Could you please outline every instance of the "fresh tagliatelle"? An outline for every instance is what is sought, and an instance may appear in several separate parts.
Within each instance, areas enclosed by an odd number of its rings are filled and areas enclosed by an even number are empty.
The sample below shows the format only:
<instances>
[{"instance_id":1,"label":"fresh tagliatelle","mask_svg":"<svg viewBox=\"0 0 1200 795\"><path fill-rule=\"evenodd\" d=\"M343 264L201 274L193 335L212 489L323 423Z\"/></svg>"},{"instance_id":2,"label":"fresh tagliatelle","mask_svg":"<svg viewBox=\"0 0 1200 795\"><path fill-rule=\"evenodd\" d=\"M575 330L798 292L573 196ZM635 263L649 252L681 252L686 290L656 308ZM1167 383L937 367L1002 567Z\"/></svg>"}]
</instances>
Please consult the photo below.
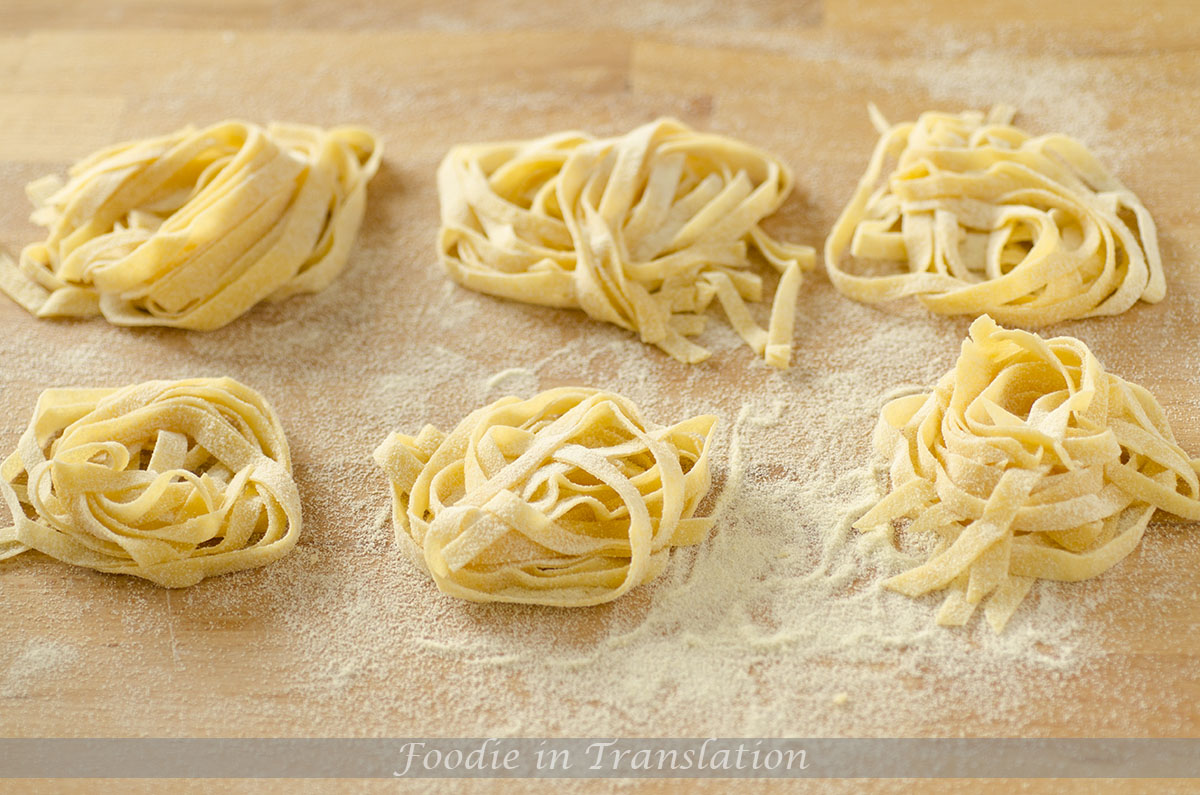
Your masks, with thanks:
<instances>
[{"instance_id":1,"label":"fresh tagliatelle","mask_svg":"<svg viewBox=\"0 0 1200 795\"><path fill-rule=\"evenodd\" d=\"M923 113L917 121L891 126L871 107L881 138L851 200L825 241L825 265L837 290L856 300L875 303L914 295L931 311L943 314L989 314L1000 322L1033 328L1067 319L1122 313L1139 301L1157 302L1165 296L1165 283L1153 220L1139 198L1112 176L1079 141L1059 134L1034 137L1009 124L1014 110L1000 105L988 113Z\"/></svg>"},{"instance_id":2,"label":"fresh tagliatelle","mask_svg":"<svg viewBox=\"0 0 1200 795\"><path fill-rule=\"evenodd\" d=\"M325 288L343 269L364 215L367 183L378 169L382 148L371 132L351 127L329 129L280 123L263 127L239 121L225 121L200 130L189 127L165 136L123 143L100 151L72 166L65 184L53 175L29 184L27 191L36 208L31 219L50 230L46 240L25 247L17 264L0 255L0 288L33 314L43 317L102 315L113 324L173 326L208 331L229 323L263 299L280 299Z\"/></svg>"},{"instance_id":3,"label":"fresh tagliatelle","mask_svg":"<svg viewBox=\"0 0 1200 795\"><path fill-rule=\"evenodd\" d=\"M443 592L469 600L576 606L606 603L660 574L673 547L698 543L705 538L713 520L692 516L710 487L708 448L716 418L702 415L665 428L643 420L636 406L620 395L593 389L568 387L553 389L526 400L508 396L467 416L448 436L428 425L415 437L393 433L374 453L392 483L394 524L398 541L414 553Z\"/></svg>"},{"instance_id":4,"label":"fresh tagliatelle","mask_svg":"<svg viewBox=\"0 0 1200 795\"><path fill-rule=\"evenodd\" d=\"M703 331L707 306L716 298L736 332L769 364L781 368L789 364L800 273L815 264L814 249L773 240L758 224L780 206L791 191L793 178L787 165L769 153L720 135L699 133L672 119L661 119L618 137L597 139L581 132L563 132L534 140L457 146L448 153L438 171L442 226L438 237L441 260L452 279L469 288L496 296L541 305L582 309L590 316L633 331L680 361L692 363L706 359L710 352L686 339ZM781 273L767 330L757 324L744 302L763 300L763 278L749 270L748 248L753 246Z\"/></svg>"},{"instance_id":5,"label":"fresh tagliatelle","mask_svg":"<svg viewBox=\"0 0 1200 795\"><path fill-rule=\"evenodd\" d=\"M153 381L117 389L49 389L40 396L31 423L0 470L0 491L11 513L13 526L0 529L0 560L35 549L64 562L105 572L134 575L169 588L190 586L206 577L264 565L284 556L295 544L301 528L300 500L292 475L287 442L276 414L257 392L229 378L201 378L174 382Z\"/></svg>"},{"instance_id":6,"label":"fresh tagliatelle","mask_svg":"<svg viewBox=\"0 0 1200 795\"><path fill-rule=\"evenodd\" d=\"M889 527L900 518L912 519L904 533L936 543L927 561L884 582L884 586L912 597L935 591L948 591L936 621L943 625L964 625L981 602L991 628L1000 632L1038 578L1073 582L1094 577L1119 563L1135 548L1156 508L1189 520L1200 520L1200 459L1192 460L1177 444L1161 406L1144 388L1107 373L1083 342L1070 337L1044 339L1029 332L1002 329L986 315L974 321L957 363L931 393L902 396L885 405L876 432L877 451L890 458L890 493L854 524L861 530Z\"/></svg>"}]
</instances>

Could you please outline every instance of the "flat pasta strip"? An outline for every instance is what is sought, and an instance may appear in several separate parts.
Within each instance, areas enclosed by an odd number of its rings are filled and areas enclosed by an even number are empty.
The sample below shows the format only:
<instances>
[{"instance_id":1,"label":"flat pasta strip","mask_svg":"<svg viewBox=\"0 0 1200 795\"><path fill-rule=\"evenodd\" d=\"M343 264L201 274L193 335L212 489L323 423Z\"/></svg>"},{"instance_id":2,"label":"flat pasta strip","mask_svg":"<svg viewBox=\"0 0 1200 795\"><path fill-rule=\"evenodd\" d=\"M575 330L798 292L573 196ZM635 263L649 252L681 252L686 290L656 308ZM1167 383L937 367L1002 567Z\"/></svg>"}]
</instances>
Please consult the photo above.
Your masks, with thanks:
<instances>
[{"instance_id":1,"label":"flat pasta strip","mask_svg":"<svg viewBox=\"0 0 1200 795\"><path fill-rule=\"evenodd\" d=\"M881 135L866 171L825 242L825 265L837 290L857 301L877 303L915 295L928 309L941 314L990 315L1000 322L1034 328L1072 318L1119 314L1141 300L1153 303L1163 299L1166 289L1154 221L1139 199L1098 162L1081 142L1061 134L1034 137L1009 124L1014 110L1000 105L987 114L926 112L915 121L890 126L873 106L872 115Z\"/></svg>"},{"instance_id":2,"label":"flat pasta strip","mask_svg":"<svg viewBox=\"0 0 1200 795\"><path fill-rule=\"evenodd\" d=\"M116 389L48 389L40 396L30 425L0 470L0 490L14 523L0 530L0 560L35 549L64 562L109 573L130 574L169 588L190 586L206 577L265 565L285 555L296 544L301 528L300 499L292 476L288 445L275 412L257 392L229 378L202 378L179 381L153 381Z\"/></svg>"},{"instance_id":3,"label":"flat pasta strip","mask_svg":"<svg viewBox=\"0 0 1200 795\"><path fill-rule=\"evenodd\" d=\"M448 435L428 425L416 438L393 432L374 452L392 485L394 524L398 541L429 571L441 591L467 600L574 606L606 603L659 575L672 547L700 543L711 527L711 519L693 517L710 486L708 452L716 417L702 415L666 428L643 420L637 407L621 395L577 386L553 389L526 400L508 396L469 415Z\"/></svg>"},{"instance_id":4,"label":"flat pasta strip","mask_svg":"<svg viewBox=\"0 0 1200 795\"><path fill-rule=\"evenodd\" d=\"M1083 342L1069 337L1046 339L1025 331L1001 329L988 315L975 320L955 366L930 393L901 397L885 405L874 436L878 453L890 460L890 492L854 525L862 531L889 526L902 518L914 519L905 531L940 542L927 561L884 582L885 587L913 597L944 589L948 596L936 620L943 625L963 625L982 602L988 623L1000 633L1037 578L1075 582L1100 575L1133 552L1156 508L1200 522L1200 459L1190 459L1177 444L1161 407L1145 389L1106 372Z\"/></svg>"},{"instance_id":5,"label":"flat pasta strip","mask_svg":"<svg viewBox=\"0 0 1200 795\"><path fill-rule=\"evenodd\" d=\"M31 219L50 230L46 240L25 247L17 264L0 255L0 288L37 317L90 316L100 314L114 324L132 326L157 325L208 331L226 325L260 301L322 290L343 270L365 212L366 184L376 172L383 152L379 141L368 131L348 126L326 130L309 126L272 124L265 128L241 121L225 121L200 130L189 127L169 135L119 144L95 153L72 166L65 185L52 175L30 184L27 190L36 209Z\"/></svg>"},{"instance_id":6,"label":"flat pasta strip","mask_svg":"<svg viewBox=\"0 0 1200 795\"><path fill-rule=\"evenodd\" d=\"M687 339L703 330L704 312L716 297L736 331L769 365L784 368L790 361L795 303L803 271L815 265L813 248L776 241L762 231L758 223L779 208L791 190L793 178L788 166L769 153L723 136L699 133L672 119L661 119L618 137L597 139L580 132L559 133L535 140L457 146L448 153L438 171L442 226L438 243L441 260L449 275L463 286L499 297L549 306L582 309L591 317L628 329L680 361L695 363L708 357L710 352ZM748 248L755 247L781 275L768 329L757 326L744 302L761 300L762 277L749 271Z\"/></svg>"}]
</instances>

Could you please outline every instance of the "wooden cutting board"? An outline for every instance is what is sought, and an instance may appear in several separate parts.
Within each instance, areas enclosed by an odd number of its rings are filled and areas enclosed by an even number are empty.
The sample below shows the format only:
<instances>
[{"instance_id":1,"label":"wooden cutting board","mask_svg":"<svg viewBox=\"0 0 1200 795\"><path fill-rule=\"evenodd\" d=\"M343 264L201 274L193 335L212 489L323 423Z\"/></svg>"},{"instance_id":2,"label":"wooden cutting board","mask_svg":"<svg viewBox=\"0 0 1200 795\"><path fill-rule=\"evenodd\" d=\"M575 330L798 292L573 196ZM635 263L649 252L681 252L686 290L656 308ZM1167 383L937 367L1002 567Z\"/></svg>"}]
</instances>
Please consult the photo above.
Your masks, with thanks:
<instances>
[{"instance_id":1,"label":"wooden cutting board","mask_svg":"<svg viewBox=\"0 0 1200 795\"><path fill-rule=\"evenodd\" d=\"M1099 358L1159 396L1185 449L1200 454L1200 31L1194 3L1008 1L991 3L840 0L678 4L629 0L608 4L414 0L377 6L360 0L68 1L5 0L0 15L0 245L14 254L41 231L29 223L23 185L109 143L227 118L368 124L387 142L386 165L370 187L370 209L352 265L326 294L262 308L203 340L182 331L113 329L102 321L41 322L0 298L0 450L12 449L42 388L73 383L114 384L199 373L234 375L262 389L286 421L306 512L305 537L323 554L364 555L362 588L371 588L374 561L354 534L377 530L383 493L368 452L388 429L454 421L472 407L439 372L405 370L406 351L436 344L500 369L522 365L495 334L512 317L538 324L552 347L595 332L609 342L626 339L570 313L502 306L490 322L476 313L455 332L419 319L430 300L477 302L445 287L433 250L438 210L433 170L450 143L533 136L570 127L611 135L663 114L748 140L782 155L797 171L797 191L770 227L790 239L818 246L861 173L875 138L864 108L871 100L896 121L935 107L954 110L1004 101L1019 107L1019 122L1038 132L1063 131L1090 142L1149 207L1159 225L1169 290L1166 301L1111 318L1054 329L1107 341ZM257 717L269 702L308 696L288 672L305 669L285 627L231 598L216 614L190 615L175 596L145 583L76 571L43 559L0 564L0 676L12 676L26 642L52 631L71 652L0 696L0 734L11 736L357 735L367 707L328 703L313 722ZM1182 597L1150 622L1138 610L1141 594L1169 580L1200 591L1200 547L1176 524L1157 541L1152 562L1135 555L1105 587L1128 591L1106 632L1109 660L1068 696L1083 705L1066 714L1053 703L1032 703L1019 719L929 724L918 734L1200 735L1200 600ZM821 325L821 307L842 301L818 272L804 284L796 360L825 361L840 338ZM456 734L462 725L443 711L394 713L384 725L393 736ZM427 379L431 399L422 406L385 406L369 399L370 385L382 378ZM425 687L445 663L430 658L427 670L381 664L371 687ZM752 385L748 353L730 348L712 366L715 383ZM1125 710L1112 690L1130 670L1148 682ZM329 450L361 449L362 463L346 470L330 464ZM953 354L966 323L948 322L944 357ZM692 384L661 356L663 383ZM225 712L197 711L195 705L217 697L231 705ZM581 376L565 367L540 385ZM381 542L376 558L396 553Z\"/></svg>"}]
</instances>

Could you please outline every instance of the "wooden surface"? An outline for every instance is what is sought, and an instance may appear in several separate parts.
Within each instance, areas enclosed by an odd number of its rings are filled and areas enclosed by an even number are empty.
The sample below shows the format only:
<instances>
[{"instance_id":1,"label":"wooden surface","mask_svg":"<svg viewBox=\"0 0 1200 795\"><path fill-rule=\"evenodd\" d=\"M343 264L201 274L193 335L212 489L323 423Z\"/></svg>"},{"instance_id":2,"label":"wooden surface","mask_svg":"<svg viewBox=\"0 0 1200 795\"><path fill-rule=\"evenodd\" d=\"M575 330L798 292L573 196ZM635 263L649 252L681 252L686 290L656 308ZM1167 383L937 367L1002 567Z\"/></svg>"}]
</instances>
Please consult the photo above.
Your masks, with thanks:
<instances>
[{"instance_id":1,"label":"wooden surface","mask_svg":"<svg viewBox=\"0 0 1200 795\"><path fill-rule=\"evenodd\" d=\"M396 317L420 311L423 300L409 285L440 280L433 247L437 208L433 169L451 142L531 136L569 127L613 134L665 113L775 150L796 168L798 188L772 227L817 247L859 176L875 138L863 108L873 100L897 120L937 105L950 110L1004 100L1033 115L1020 118L1038 132L1055 127L1099 146L1158 221L1170 288L1166 300L1116 318L1061 327L1107 345L1100 358L1159 396L1185 449L1200 454L1200 140L1200 18L1192 2L1056 2L1025 0L992 3L823 1L676 4L630 0L614 4L418 0L392 4L255 0L114 2L5 0L0 9L0 242L11 253L40 234L28 220L23 185L107 143L229 117L370 125L387 141L386 167L371 186L367 219L353 266L322 296L259 309L199 344L184 333L111 329L101 321L39 322L0 299L0 449L11 450L42 388L107 375L116 383L202 371L250 377L268 365L272 335L314 334L311 343L291 342L268 395L284 418L295 452L308 538L332 551L375 518L352 505L336 516L320 510L348 488L382 492L370 464L333 475L323 461L316 409L336 399L366 430L346 432L369 455L368 441L402 422L419 428L418 410L355 408L369 376L353 359L356 346L395 345ZM21 639L44 632L49 596L58 629L84 650L69 675L0 699L0 735L356 735L370 704L330 705L311 723L256 718L259 704L303 696L287 674L299 664L278 628L257 620L255 604L238 605L217 616L179 612L180 598L150 586L41 562L0 564L0 666L13 664ZM1132 558L1108 587L1128 589L1129 601L1104 630L1110 662L1077 685L1064 685L1064 698L1096 705L1066 716L1052 704L1035 703L1017 720L928 725L918 733L1199 736L1200 548L1176 525L1164 532L1152 564ZM833 343L820 322L822 302L843 301L818 273L804 284L796 357L824 361ZM394 714L370 731L404 736L454 733L456 725L415 712ZM1184 582L1183 596L1151 620L1138 613L1138 598L1164 578ZM548 329L552 345L582 332L574 314L503 309ZM364 318L340 296L379 290L396 298ZM736 384L748 358L730 350L714 378ZM465 348L491 338L490 328L472 327L438 344ZM1127 709L1119 681L1131 670L1147 683ZM139 624L122 616L130 599L166 620ZM196 712L192 704L215 695L230 702L226 713ZM435 419L448 423L468 408L450 395ZM112 687L114 678L146 682L134 709L127 703L135 689ZM418 672L391 687L423 687L429 672ZM304 329L306 313L334 328Z\"/></svg>"}]
</instances>

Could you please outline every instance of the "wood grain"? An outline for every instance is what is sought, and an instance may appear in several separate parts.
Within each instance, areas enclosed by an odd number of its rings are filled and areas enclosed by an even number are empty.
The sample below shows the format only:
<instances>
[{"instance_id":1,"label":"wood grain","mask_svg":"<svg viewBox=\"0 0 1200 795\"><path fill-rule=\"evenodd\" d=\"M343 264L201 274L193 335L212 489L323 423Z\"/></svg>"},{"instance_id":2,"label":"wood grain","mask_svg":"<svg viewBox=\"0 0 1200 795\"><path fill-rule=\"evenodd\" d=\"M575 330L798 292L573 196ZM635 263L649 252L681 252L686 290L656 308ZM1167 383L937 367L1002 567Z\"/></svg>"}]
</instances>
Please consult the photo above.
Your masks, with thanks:
<instances>
[{"instance_id":1,"label":"wood grain","mask_svg":"<svg viewBox=\"0 0 1200 795\"><path fill-rule=\"evenodd\" d=\"M387 165L373 185L361 250L387 253L358 261L330 290L393 290L395 318L422 311L422 299L409 280L436 286L432 237L437 221L433 169L450 142L530 136L567 127L613 134L665 113L781 153L797 169L797 194L770 224L794 239L819 244L860 174L874 140L864 106L876 100L891 118L910 117L934 104L971 105L994 84L998 101L1026 101L1030 128L1079 123L1070 132L1113 152L1120 177L1143 198L1159 223L1170 288L1166 302L1115 318L1072 324L1068 330L1100 348L1109 368L1143 384L1160 398L1185 449L1200 453L1200 156L1200 24L1190 1L1133 4L1123 0L893 3L858 0L678 4L629 0L611 4L411 0L404 3L260 0L106 2L7 0L0 9L0 244L12 252L36 237L23 196L23 184L106 143L228 117L370 124L389 142ZM334 705L313 724L260 718L255 707L301 696L289 672L303 669L288 634L261 605L246 604L201 617L179 607L185 599L131 580L103 577L41 561L0 569L0 670L13 659L4 652L44 628L38 604L48 594L78 593L77 623L62 630L80 639L86 656L69 678L0 699L0 735L354 735L373 716L365 702ZM1019 719L988 720L964 705L953 732L979 735L1200 736L1200 548L1181 524L1162 527L1153 561L1136 553L1106 585L1129 594L1130 606L1098 626L1108 657L1101 670L1062 685L1061 699L1090 707L1063 712L1056 703L1033 703ZM260 338L308 311L302 302L260 310L212 338L229 349L199 351L184 333L114 330L99 322L38 323L6 299L0 301L0 450L12 448L39 391L73 372L52 355L112 357L114 376L167 377L197 367L250 372ZM414 328L384 315L361 317L315 298L351 350L331 357L315 346L284 366L271 397L289 425L302 494L322 506L374 476L367 463L330 486L307 400L313 389L336 393L364 441L418 417L399 406L383 417L362 417L360 377L352 355L353 344L471 346L490 331L465 329L461 339L388 340ZM841 300L819 274L804 285L797 357L829 362L838 340L819 323L822 305ZM540 322L552 344L597 331L572 315L497 305L497 322ZM333 536L372 522L368 508L351 504L342 517L308 513L307 537ZM388 715L387 728L396 735L455 733L454 715ZM1192 583L1148 621L1136 608L1137 595L1158 587L1165 577ZM132 718L109 682L114 673L148 684ZM390 687L427 687L436 675L412 657ZM741 358L713 366L714 384L755 383ZM429 384L447 394L437 423L462 414L452 384ZM221 698L230 709L196 716L194 702ZM379 562L366 561L362 583L380 583ZM944 79L943 69L982 80L974 87ZM130 623L128 604L156 622ZM1142 684L1130 706L1129 675ZM1045 100L1061 85L1061 105ZM956 791L946 782L927 791Z\"/></svg>"}]
</instances>

